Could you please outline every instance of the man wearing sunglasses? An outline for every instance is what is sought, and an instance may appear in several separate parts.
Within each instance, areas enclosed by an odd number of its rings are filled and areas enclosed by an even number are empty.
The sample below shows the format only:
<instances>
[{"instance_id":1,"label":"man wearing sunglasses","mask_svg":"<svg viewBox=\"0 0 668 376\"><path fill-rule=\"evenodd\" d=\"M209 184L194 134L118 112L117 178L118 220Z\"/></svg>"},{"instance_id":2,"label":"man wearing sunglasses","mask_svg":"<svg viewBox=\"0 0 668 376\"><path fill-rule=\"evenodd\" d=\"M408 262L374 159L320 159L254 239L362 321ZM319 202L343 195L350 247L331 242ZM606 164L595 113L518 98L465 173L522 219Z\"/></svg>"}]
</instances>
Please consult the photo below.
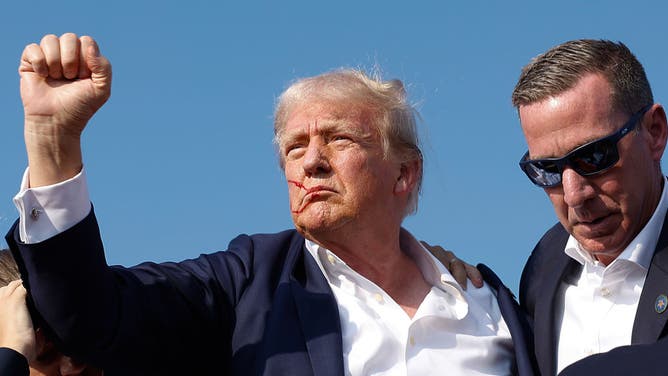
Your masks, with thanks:
<instances>
[{"instance_id":1,"label":"man wearing sunglasses","mask_svg":"<svg viewBox=\"0 0 668 376\"><path fill-rule=\"evenodd\" d=\"M513 93L513 104L517 107L528 150L521 159L520 166L532 183L544 189L553 205L560 223L548 230L533 251L522 274L519 299L533 320L536 355L542 375L552 375L563 370L570 375L611 371L615 374L654 374L657 363L638 361L651 358L664 344L653 346L630 346L591 358L567 368L578 360L625 345L654 343L665 334L668 302L668 227L664 221L668 200L660 161L666 145L667 123L664 108L655 103L643 67L625 45L603 40L577 40L564 43L533 59L523 70Z\"/></svg>"}]
</instances>

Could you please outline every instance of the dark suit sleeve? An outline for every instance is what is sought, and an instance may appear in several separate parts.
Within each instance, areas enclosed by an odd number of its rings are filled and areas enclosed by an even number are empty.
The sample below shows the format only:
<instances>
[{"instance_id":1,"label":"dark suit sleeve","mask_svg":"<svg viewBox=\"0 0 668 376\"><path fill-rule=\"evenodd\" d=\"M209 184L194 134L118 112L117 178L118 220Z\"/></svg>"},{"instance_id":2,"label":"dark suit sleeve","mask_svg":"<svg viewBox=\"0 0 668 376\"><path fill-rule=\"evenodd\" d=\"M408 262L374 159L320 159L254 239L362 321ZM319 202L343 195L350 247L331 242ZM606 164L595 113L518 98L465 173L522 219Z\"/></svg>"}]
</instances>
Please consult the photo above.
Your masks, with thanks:
<instances>
[{"instance_id":1,"label":"dark suit sleeve","mask_svg":"<svg viewBox=\"0 0 668 376\"><path fill-rule=\"evenodd\" d=\"M668 354L668 337L652 344L623 346L604 353L596 354L583 359L565 368L558 376L586 376L595 375L618 376L632 376L636 375L651 376L663 376L668 374L668 370L664 360Z\"/></svg>"},{"instance_id":2,"label":"dark suit sleeve","mask_svg":"<svg viewBox=\"0 0 668 376\"><path fill-rule=\"evenodd\" d=\"M109 374L115 373L128 375L203 374L214 367L224 370L230 361L231 328L234 321L234 306L243 292L251 270L252 256L250 241L242 238L232 245L237 251L223 252L177 263L146 263L131 268L111 267L107 266L96 220L92 211L88 217L70 229L44 242L29 245L20 243L16 224L6 238L16 258L38 321L61 350L65 353L104 369Z\"/></svg>"},{"instance_id":3,"label":"dark suit sleeve","mask_svg":"<svg viewBox=\"0 0 668 376\"><path fill-rule=\"evenodd\" d=\"M28 376L29 374L28 362L22 355L15 351L11 349L7 348L0 348L0 375L5 376Z\"/></svg>"}]
</instances>

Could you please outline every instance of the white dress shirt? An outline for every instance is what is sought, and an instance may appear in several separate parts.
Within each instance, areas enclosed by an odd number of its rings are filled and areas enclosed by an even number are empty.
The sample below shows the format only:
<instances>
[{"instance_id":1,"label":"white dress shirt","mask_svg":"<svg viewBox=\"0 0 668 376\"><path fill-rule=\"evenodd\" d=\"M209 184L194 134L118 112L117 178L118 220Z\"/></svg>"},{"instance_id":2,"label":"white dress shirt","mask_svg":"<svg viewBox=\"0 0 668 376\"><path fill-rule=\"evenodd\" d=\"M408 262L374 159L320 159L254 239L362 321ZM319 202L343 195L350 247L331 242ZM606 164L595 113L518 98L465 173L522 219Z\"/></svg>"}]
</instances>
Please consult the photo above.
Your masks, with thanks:
<instances>
[{"instance_id":1,"label":"white dress shirt","mask_svg":"<svg viewBox=\"0 0 668 376\"><path fill-rule=\"evenodd\" d=\"M403 249L415 260L425 279L432 287L412 319L407 314L396 302L379 287L352 269L333 253L308 240L305 245L322 270L331 287L339 307L343 341L344 369L348 375L509 375L513 361L513 349L509 331L500 313L496 299L486 284L481 290L471 286L464 292L449 273L408 231L402 229L401 244L409 249Z\"/></svg>"},{"instance_id":2,"label":"white dress shirt","mask_svg":"<svg viewBox=\"0 0 668 376\"><path fill-rule=\"evenodd\" d=\"M513 345L508 328L501 315L494 295L487 285L480 289L472 287L465 291L461 289L447 270L406 231L402 229L402 244L408 244L406 251L415 260L425 279L432 287L412 318L380 288L350 268L333 253L308 240L305 245L320 267L331 287L338 305L342 330L344 367L346 374L352 376L389 375L509 375L514 359ZM75 225L89 213L91 208L84 171L71 179L53 186L28 189L27 172L23 180L21 190L13 199L20 214L20 236L24 242L33 243L45 240Z\"/></svg>"},{"instance_id":3,"label":"white dress shirt","mask_svg":"<svg viewBox=\"0 0 668 376\"><path fill-rule=\"evenodd\" d=\"M559 332L557 367L559 372L569 365L589 355L608 351L616 347L631 344L633 326L640 297L650 263L661 231L668 206L668 185L664 180L664 187L660 201L651 218L641 231L615 260L606 266L597 261L583 249L571 235L566 244L565 253L584 266L574 282L562 282L563 304L558 311L557 322Z\"/></svg>"}]
</instances>

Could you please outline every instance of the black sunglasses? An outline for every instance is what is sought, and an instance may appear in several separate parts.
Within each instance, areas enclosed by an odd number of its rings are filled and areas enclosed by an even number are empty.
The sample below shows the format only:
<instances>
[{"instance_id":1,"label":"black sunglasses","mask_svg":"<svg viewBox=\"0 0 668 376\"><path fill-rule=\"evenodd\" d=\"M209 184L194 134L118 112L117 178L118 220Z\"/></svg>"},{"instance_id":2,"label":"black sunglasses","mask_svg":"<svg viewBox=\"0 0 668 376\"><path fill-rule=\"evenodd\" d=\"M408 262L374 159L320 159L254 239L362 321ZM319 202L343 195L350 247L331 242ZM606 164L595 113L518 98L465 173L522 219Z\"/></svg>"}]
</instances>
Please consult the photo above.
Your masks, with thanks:
<instances>
[{"instance_id":1,"label":"black sunglasses","mask_svg":"<svg viewBox=\"0 0 668 376\"><path fill-rule=\"evenodd\" d=\"M649 105L636 112L617 132L578 147L561 158L530 159L528 150L519 162L520 167L534 184L543 188L553 187L561 184L563 171L566 165L582 176L588 176L597 174L605 171L616 164L619 159L619 155L617 145L618 141L633 130L640 119L653 105Z\"/></svg>"}]
</instances>

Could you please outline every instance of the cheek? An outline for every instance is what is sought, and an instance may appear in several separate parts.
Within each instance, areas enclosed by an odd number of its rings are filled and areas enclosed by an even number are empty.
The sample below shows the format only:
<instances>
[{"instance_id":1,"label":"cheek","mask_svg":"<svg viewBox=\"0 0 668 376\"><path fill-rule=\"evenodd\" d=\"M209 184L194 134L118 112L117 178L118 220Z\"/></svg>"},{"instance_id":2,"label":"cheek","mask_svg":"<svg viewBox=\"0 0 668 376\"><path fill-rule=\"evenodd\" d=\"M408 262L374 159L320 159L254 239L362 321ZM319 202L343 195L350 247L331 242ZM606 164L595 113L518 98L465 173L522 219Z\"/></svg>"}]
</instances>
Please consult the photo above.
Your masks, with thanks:
<instances>
[{"instance_id":1,"label":"cheek","mask_svg":"<svg viewBox=\"0 0 668 376\"><path fill-rule=\"evenodd\" d=\"M293 165L287 164L284 169L284 173L285 181L288 186L288 190L290 195L299 190L302 185L303 177L299 174L297 169Z\"/></svg>"},{"instance_id":2,"label":"cheek","mask_svg":"<svg viewBox=\"0 0 668 376\"><path fill-rule=\"evenodd\" d=\"M567 218L568 214L568 206L564 200L564 195L561 189L555 188L545 190L548 197L553 206L554 209L557 216L560 220Z\"/></svg>"},{"instance_id":3,"label":"cheek","mask_svg":"<svg viewBox=\"0 0 668 376\"><path fill-rule=\"evenodd\" d=\"M637 183L639 177L635 177L623 176L619 174L611 175L606 179L599 182L599 197L608 208L627 207L622 210L632 209L632 206L637 205L642 197L642 193L637 191L638 184Z\"/></svg>"}]
</instances>

